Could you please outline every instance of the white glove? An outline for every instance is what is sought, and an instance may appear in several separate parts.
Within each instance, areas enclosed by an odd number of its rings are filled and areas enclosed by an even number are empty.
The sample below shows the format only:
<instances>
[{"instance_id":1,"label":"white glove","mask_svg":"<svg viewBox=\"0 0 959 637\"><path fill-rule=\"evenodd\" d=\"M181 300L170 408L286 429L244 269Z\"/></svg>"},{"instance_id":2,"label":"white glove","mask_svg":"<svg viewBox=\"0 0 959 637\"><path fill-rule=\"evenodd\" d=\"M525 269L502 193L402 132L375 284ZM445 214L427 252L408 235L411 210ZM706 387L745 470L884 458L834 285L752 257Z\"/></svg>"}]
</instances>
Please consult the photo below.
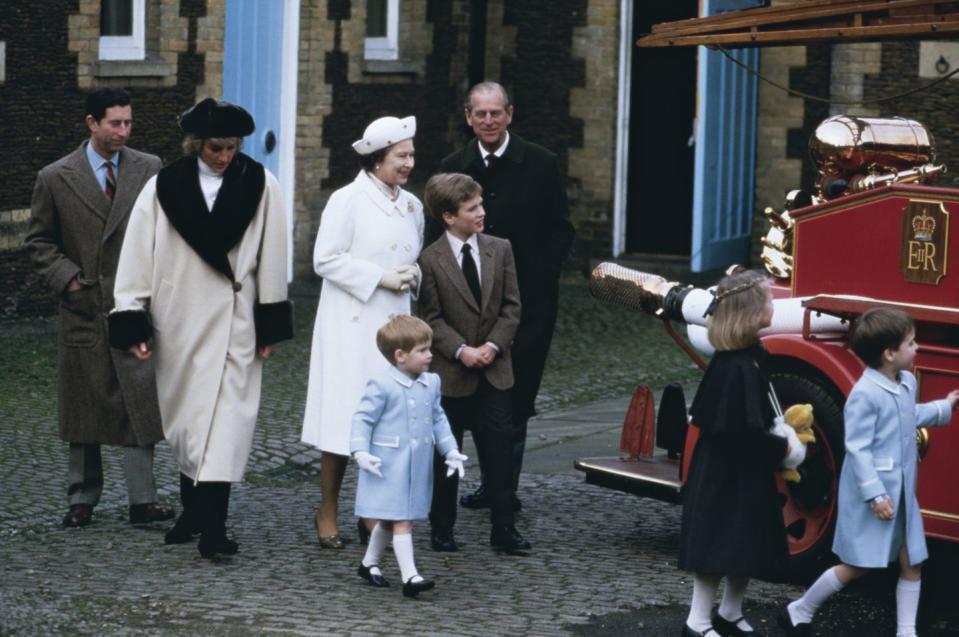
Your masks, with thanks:
<instances>
[{"instance_id":1,"label":"white glove","mask_svg":"<svg viewBox=\"0 0 959 637\"><path fill-rule=\"evenodd\" d=\"M399 268L395 270L385 270L378 285L384 288L395 291L407 291L416 279L415 270L413 273L405 272L401 272ZM404 269L411 266L403 266Z\"/></svg>"},{"instance_id":2,"label":"white glove","mask_svg":"<svg viewBox=\"0 0 959 637\"><path fill-rule=\"evenodd\" d=\"M354 458L357 464L360 469L381 478L384 476L380 470L382 462L381 458L364 451L358 451L354 453Z\"/></svg>"},{"instance_id":3,"label":"white glove","mask_svg":"<svg viewBox=\"0 0 959 637\"><path fill-rule=\"evenodd\" d=\"M446 475L447 478L451 477L454 473L458 473L459 477L462 478L465 476L465 471L464 462L469 458L454 448L445 455L445 463L448 467Z\"/></svg>"},{"instance_id":4,"label":"white glove","mask_svg":"<svg viewBox=\"0 0 959 637\"><path fill-rule=\"evenodd\" d=\"M784 421L783 417L777 415L772 432L787 439L789 446L789 451L782 461L781 466L786 469L795 469L802 463L805 458L806 450L806 445L799 440L795 430Z\"/></svg>"},{"instance_id":5,"label":"white glove","mask_svg":"<svg viewBox=\"0 0 959 637\"><path fill-rule=\"evenodd\" d=\"M421 274L419 267L415 264L410 264L401 266L396 269L396 272L402 276L411 276L412 280L410 281L409 286L414 289L418 287Z\"/></svg>"}]
</instances>

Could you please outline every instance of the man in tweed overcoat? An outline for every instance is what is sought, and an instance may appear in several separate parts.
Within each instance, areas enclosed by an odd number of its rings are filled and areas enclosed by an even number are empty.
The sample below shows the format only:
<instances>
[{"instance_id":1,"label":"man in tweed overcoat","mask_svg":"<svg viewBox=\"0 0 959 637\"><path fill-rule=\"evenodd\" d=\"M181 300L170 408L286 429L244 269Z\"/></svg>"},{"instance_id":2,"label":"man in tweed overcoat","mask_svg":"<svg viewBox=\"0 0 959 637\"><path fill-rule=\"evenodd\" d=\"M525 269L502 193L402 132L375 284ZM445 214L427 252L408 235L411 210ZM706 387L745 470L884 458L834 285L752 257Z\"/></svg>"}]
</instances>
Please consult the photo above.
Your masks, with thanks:
<instances>
[{"instance_id":1,"label":"man in tweed overcoat","mask_svg":"<svg viewBox=\"0 0 959 637\"><path fill-rule=\"evenodd\" d=\"M131 131L132 113L129 94L122 89L102 88L88 94L84 113L91 138L71 153L40 170L34 189L26 248L38 272L59 299L58 370L58 402L60 438L70 443L68 471L68 511L62 522L66 526L88 525L103 488L100 444L124 446L124 468L130 504L129 514L132 524L169 519L174 511L157 506L153 470L154 443L163 439L152 364L144 366L130 354L109 348L106 316L113 307L114 276L130 211L144 183L161 168L160 158L124 147Z\"/></svg>"}]
</instances>

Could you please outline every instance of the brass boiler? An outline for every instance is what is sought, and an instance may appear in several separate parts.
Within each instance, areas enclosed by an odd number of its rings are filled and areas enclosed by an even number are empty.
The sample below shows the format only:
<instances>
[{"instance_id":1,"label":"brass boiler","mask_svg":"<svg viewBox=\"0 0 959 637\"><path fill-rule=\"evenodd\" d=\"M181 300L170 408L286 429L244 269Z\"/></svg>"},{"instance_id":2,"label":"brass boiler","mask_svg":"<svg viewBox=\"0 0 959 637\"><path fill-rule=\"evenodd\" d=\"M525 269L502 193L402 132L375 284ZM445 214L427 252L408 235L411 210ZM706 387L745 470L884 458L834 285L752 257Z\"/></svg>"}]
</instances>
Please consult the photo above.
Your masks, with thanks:
<instances>
[{"instance_id":1,"label":"brass boiler","mask_svg":"<svg viewBox=\"0 0 959 637\"><path fill-rule=\"evenodd\" d=\"M902 171L933 162L935 157L934 139L920 122L902 117L874 118L839 115L824 120L816 129L809 141L809 152L820 174L826 177L838 177L847 179L856 174Z\"/></svg>"}]
</instances>

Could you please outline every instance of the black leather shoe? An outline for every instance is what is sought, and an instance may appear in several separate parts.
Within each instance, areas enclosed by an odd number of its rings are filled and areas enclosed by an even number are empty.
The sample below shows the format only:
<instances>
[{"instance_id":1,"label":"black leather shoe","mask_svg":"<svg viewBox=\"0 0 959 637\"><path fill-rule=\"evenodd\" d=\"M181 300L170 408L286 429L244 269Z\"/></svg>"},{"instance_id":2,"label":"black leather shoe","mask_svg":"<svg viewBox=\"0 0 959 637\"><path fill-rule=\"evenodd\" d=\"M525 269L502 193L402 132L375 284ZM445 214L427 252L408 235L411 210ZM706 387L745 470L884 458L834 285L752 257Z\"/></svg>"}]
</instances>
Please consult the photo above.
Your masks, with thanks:
<instances>
[{"instance_id":1,"label":"black leather shoe","mask_svg":"<svg viewBox=\"0 0 959 637\"><path fill-rule=\"evenodd\" d=\"M198 545L198 549L202 557L209 559L214 558L217 554L228 555L233 555L238 553L238 543L229 539L225 535L221 537L212 539L201 536Z\"/></svg>"},{"instance_id":2,"label":"black leather shoe","mask_svg":"<svg viewBox=\"0 0 959 637\"><path fill-rule=\"evenodd\" d=\"M62 525L66 527L80 527L88 525L92 522L92 514L93 506L89 504L72 504L62 521Z\"/></svg>"},{"instance_id":3,"label":"black leather shoe","mask_svg":"<svg viewBox=\"0 0 959 637\"><path fill-rule=\"evenodd\" d=\"M159 506L156 502L151 503L132 505L129 508L129 520L131 524L139 524L169 520L173 518L175 514L174 509Z\"/></svg>"},{"instance_id":4,"label":"black leather shoe","mask_svg":"<svg viewBox=\"0 0 959 637\"><path fill-rule=\"evenodd\" d=\"M701 632L694 630L684 623L683 628L680 634L680 637L716 637L720 634L712 627L711 627Z\"/></svg>"},{"instance_id":5,"label":"black leather shoe","mask_svg":"<svg viewBox=\"0 0 959 637\"><path fill-rule=\"evenodd\" d=\"M810 623L805 623L793 624L792 620L789 614L787 606L781 607L777 616L777 621L779 625L788 637L807 637L811 634L810 629Z\"/></svg>"},{"instance_id":6,"label":"black leather shoe","mask_svg":"<svg viewBox=\"0 0 959 637\"><path fill-rule=\"evenodd\" d=\"M388 587L389 583L383 575L370 572L372 568L379 568L375 565L369 567L365 566L361 562L357 571L358 575L365 579L372 587Z\"/></svg>"},{"instance_id":7,"label":"black leather shoe","mask_svg":"<svg viewBox=\"0 0 959 637\"><path fill-rule=\"evenodd\" d=\"M433 589L436 583L432 580L424 578L415 583L412 577L410 580L404 583L402 592L405 597L416 597L421 592Z\"/></svg>"},{"instance_id":8,"label":"black leather shoe","mask_svg":"<svg viewBox=\"0 0 959 637\"><path fill-rule=\"evenodd\" d=\"M525 540L513 526L494 526L491 531L490 540L490 544L494 549L510 552L516 551L529 550L531 546L529 542Z\"/></svg>"},{"instance_id":9,"label":"black leather shoe","mask_svg":"<svg viewBox=\"0 0 959 637\"><path fill-rule=\"evenodd\" d=\"M457 552L459 549L458 545L453 535L452 530L448 532L437 532L431 533L431 547L434 551L443 552Z\"/></svg>"},{"instance_id":10,"label":"black leather shoe","mask_svg":"<svg viewBox=\"0 0 959 637\"><path fill-rule=\"evenodd\" d=\"M460 505L469 509L484 509L490 507L490 501L484 485L481 484L473 493L463 495L460 499Z\"/></svg>"},{"instance_id":11,"label":"black leather shoe","mask_svg":"<svg viewBox=\"0 0 959 637\"><path fill-rule=\"evenodd\" d=\"M756 631L747 631L740 629L738 623L745 620L742 616L733 621L727 620L716 612L712 617L712 621L713 629L722 637L764 637L763 633Z\"/></svg>"},{"instance_id":12,"label":"black leather shoe","mask_svg":"<svg viewBox=\"0 0 959 637\"><path fill-rule=\"evenodd\" d=\"M175 524L165 535L165 544L170 545L187 543L193 540L200 532L199 525L193 516L184 511L180 515Z\"/></svg>"}]
</instances>

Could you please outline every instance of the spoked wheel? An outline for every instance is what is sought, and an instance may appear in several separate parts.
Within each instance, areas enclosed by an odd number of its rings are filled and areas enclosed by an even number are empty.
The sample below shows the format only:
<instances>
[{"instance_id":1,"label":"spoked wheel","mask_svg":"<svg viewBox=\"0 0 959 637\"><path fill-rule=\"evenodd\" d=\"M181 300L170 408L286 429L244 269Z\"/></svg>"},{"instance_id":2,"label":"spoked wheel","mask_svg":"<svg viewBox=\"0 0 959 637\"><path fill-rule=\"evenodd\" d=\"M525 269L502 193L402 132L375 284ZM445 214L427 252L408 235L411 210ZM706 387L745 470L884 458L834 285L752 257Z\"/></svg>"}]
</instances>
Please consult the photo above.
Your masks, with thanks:
<instances>
[{"instance_id":1,"label":"spoked wheel","mask_svg":"<svg viewBox=\"0 0 959 637\"><path fill-rule=\"evenodd\" d=\"M838 478L844 452L842 407L819 379L788 373L773 373L772 381L784 410L793 404L808 403L813 405L815 443L808 444L806 458L800 468L801 480L797 483L787 482L777 477L778 487L784 497L783 514L790 554L789 567L789 578L800 582L818 575L833 559L831 549L836 516Z\"/></svg>"}]
</instances>

